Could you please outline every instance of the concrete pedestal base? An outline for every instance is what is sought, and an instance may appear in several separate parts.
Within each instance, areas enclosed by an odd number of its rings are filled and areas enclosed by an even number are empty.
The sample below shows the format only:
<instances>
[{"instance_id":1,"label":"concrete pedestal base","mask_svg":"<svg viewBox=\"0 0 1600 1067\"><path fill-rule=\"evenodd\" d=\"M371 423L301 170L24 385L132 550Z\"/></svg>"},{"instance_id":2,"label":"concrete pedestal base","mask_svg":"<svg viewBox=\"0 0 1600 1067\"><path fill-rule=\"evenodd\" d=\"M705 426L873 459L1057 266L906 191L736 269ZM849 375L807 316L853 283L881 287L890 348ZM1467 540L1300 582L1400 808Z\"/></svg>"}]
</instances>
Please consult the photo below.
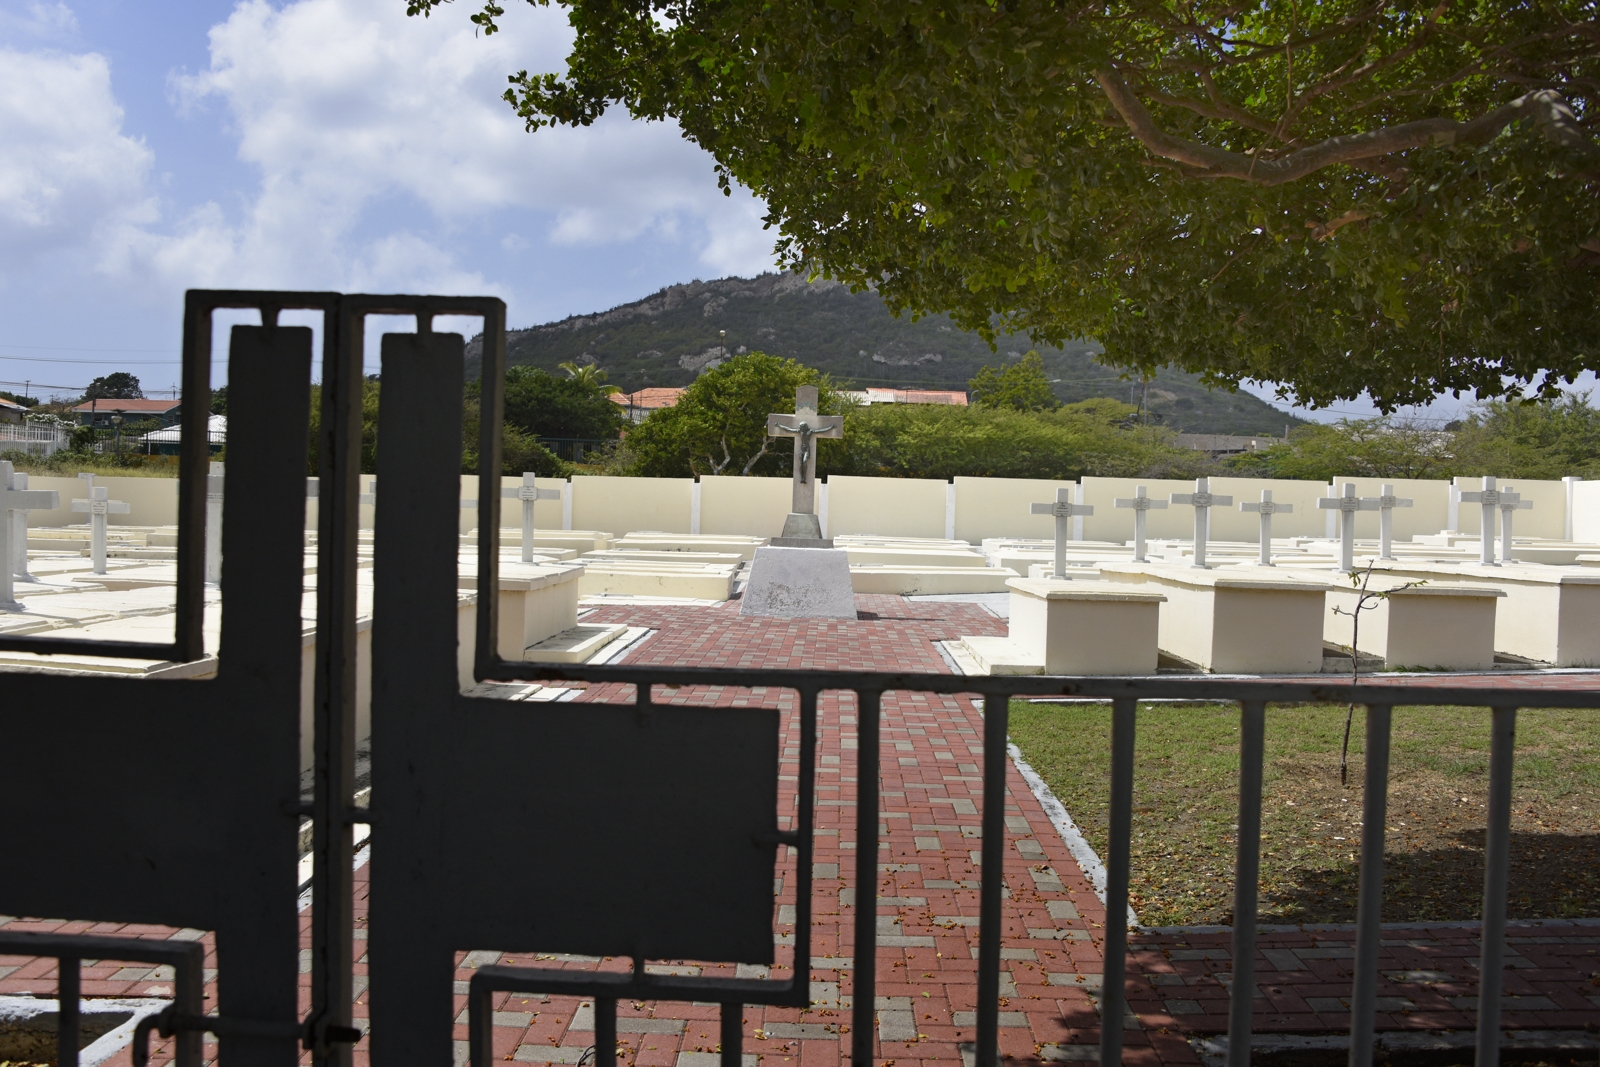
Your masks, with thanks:
<instances>
[{"instance_id":1,"label":"concrete pedestal base","mask_svg":"<svg viewBox=\"0 0 1600 1067\"><path fill-rule=\"evenodd\" d=\"M787 516L780 536L784 538L799 538L822 539L822 533L818 516L812 513L801 513L791 512Z\"/></svg>"},{"instance_id":2,"label":"concrete pedestal base","mask_svg":"<svg viewBox=\"0 0 1600 1067\"><path fill-rule=\"evenodd\" d=\"M1163 594L1118 583L1013 579L1007 582L1010 592L1010 632L1007 638L973 636L960 638L961 649L982 674L1147 675L1156 673L1160 605L1167 599Z\"/></svg>"},{"instance_id":3,"label":"concrete pedestal base","mask_svg":"<svg viewBox=\"0 0 1600 1067\"><path fill-rule=\"evenodd\" d=\"M741 615L786 618L811 618L856 619L851 570L846 552L838 549L791 548L766 546L758 549L751 565L750 577L742 598Z\"/></svg>"}]
</instances>

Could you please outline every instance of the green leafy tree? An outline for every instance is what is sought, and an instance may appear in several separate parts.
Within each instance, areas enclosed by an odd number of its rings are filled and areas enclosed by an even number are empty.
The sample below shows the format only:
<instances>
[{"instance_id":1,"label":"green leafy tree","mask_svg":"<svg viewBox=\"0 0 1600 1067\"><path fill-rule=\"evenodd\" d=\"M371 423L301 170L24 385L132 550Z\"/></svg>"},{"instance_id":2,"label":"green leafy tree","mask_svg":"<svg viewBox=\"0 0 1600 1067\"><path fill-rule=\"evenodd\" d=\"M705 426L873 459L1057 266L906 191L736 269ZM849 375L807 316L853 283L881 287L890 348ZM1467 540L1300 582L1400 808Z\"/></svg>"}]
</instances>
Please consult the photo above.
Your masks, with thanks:
<instances>
[{"instance_id":1,"label":"green leafy tree","mask_svg":"<svg viewBox=\"0 0 1600 1067\"><path fill-rule=\"evenodd\" d=\"M139 379L127 371L114 373L93 379L82 396L85 402L102 399L140 399L144 398Z\"/></svg>"},{"instance_id":2,"label":"green leafy tree","mask_svg":"<svg viewBox=\"0 0 1600 1067\"><path fill-rule=\"evenodd\" d=\"M1324 404L1369 390L1380 405L1398 406L1457 389L1494 397L1534 380L1550 391L1598 361L1600 318L1591 311L1600 251L1600 155L1590 131L1600 48L1592 7L1579 0L1353 2L1183 4L1137 0L1073 7L1033 0L849 0L820 4L735 0L563 0L576 35L564 74L518 72L505 95L530 127L589 124L616 103L642 119L672 118L716 159L724 186L743 182L766 202L783 262L879 291L894 309L947 312L968 329L1026 331L1042 344L1094 336L1112 363L1144 372L1172 363L1226 386L1251 378L1278 382L1299 403ZM473 20L490 33L503 10L491 0ZM409 13L426 14L443 0L406 0Z\"/></svg>"},{"instance_id":3,"label":"green leafy tree","mask_svg":"<svg viewBox=\"0 0 1600 1067\"><path fill-rule=\"evenodd\" d=\"M791 471L792 451L786 443L765 436L768 413L792 411L796 387L809 384L819 387L819 411L834 415L844 410L844 401L824 375L793 360L753 352L734 356L696 379L673 407L655 410L627 435L628 473L651 476L680 476L710 474L783 476ZM819 472L827 473L829 461L836 455L838 441L821 440L818 454Z\"/></svg>"},{"instance_id":4,"label":"green leafy tree","mask_svg":"<svg viewBox=\"0 0 1600 1067\"><path fill-rule=\"evenodd\" d=\"M984 367L968 382L973 404L984 407L1003 407L1025 411L1050 410L1060 406L1060 402L1053 392L1041 358L1036 351L1030 351L1016 363L1002 368Z\"/></svg>"},{"instance_id":5,"label":"green leafy tree","mask_svg":"<svg viewBox=\"0 0 1600 1067\"><path fill-rule=\"evenodd\" d=\"M1568 395L1551 402L1523 402L1496 401L1488 403L1456 427L1452 441L1456 474L1472 476L1490 474L1505 478L1555 479L1572 474L1590 479L1600 475L1600 414L1584 396Z\"/></svg>"},{"instance_id":6,"label":"green leafy tree","mask_svg":"<svg viewBox=\"0 0 1600 1067\"><path fill-rule=\"evenodd\" d=\"M538 438L567 438L607 440L616 438L626 422L626 416L620 405L607 397L617 389L595 380L578 377L560 378L536 368L517 366L508 369L505 376L504 421L527 435ZM468 390L475 393L475 385Z\"/></svg>"}]
</instances>

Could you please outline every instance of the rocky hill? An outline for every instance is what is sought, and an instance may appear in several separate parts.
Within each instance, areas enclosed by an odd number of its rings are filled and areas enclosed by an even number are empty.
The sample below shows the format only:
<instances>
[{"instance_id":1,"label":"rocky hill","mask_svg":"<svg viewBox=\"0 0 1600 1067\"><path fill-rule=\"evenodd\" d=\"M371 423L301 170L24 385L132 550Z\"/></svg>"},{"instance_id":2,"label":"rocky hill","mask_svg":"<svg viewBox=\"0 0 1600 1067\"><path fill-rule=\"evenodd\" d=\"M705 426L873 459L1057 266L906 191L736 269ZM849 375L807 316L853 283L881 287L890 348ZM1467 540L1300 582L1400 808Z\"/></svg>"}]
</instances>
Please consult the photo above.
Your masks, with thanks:
<instances>
[{"instance_id":1,"label":"rocky hill","mask_svg":"<svg viewBox=\"0 0 1600 1067\"><path fill-rule=\"evenodd\" d=\"M752 278L729 278L672 285L646 298L603 312L508 332L508 363L538 366L555 373L560 362L594 363L609 373L609 380L630 392L647 386L683 386L728 355L754 350L795 358L856 386L961 389L983 365L1002 365L1036 347L1064 402L1104 396L1136 403L1141 387L1096 362L1098 347L1092 341L1061 348L1033 346L1025 337L1003 338L995 352L977 335L957 328L945 316L895 319L873 292L853 293L837 282L811 282L795 274L765 274ZM1299 422L1248 394L1208 390L1194 376L1163 369L1148 386L1148 406L1154 421L1188 432L1282 434L1286 423ZM476 341L468 351L469 373L476 374Z\"/></svg>"}]
</instances>

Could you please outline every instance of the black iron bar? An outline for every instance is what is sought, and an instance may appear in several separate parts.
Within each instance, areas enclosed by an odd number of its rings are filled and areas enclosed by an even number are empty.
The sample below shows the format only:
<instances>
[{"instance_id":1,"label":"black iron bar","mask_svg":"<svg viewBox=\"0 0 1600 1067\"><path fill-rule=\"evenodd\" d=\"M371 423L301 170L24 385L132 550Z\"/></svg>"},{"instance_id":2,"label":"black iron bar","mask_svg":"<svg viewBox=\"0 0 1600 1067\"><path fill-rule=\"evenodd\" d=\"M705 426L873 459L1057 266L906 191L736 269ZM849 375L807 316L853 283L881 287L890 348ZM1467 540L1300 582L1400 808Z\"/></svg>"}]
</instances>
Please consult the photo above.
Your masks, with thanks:
<instances>
[{"instance_id":1,"label":"black iron bar","mask_svg":"<svg viewBox=\"0 0 1600 1067\"><path fill-rule=\"evenodd\" d=\"M354 802L356 730L356 573L359 532L358 486L361 455L363 323L338 304L324 316L324 349L319 441L317 618L313 715L314 743L311 1002L309 1035L316 1067L349 1067L351 1045L327 1040L328 1027L349 1027L352 1021L354 938L353 827L346 814Z\"/></svg>"},{"instance_id":2,"label":"black iron bar","mask_svg":"<svg viewBox=\"0 0 1600 1067\"><path fill-rule=\"evenodd\" d=\"M616 1012L617 999L609 997L596 997L594 1002L595 1067L616 1067L617 1042L616 1038L617 1028Z\"/></svg>"},{"instance_id":3,"label":"black iron bar","mask_svg":"<svg viewBox=\"0 0 1600 1067\"><path fill-rule=\"evenodd\" d=\"M811 899L814 825L817 729L817 690L808 687L797 690L799 705L800 745L796 795L796 811L792 824L796 836L795 897L794 952L792 966L795 988L800 997L799 1006L809 1006Z\"/></svg>"},{"instance_id":4,"label":"black iron bar","mask_svg":"<svg viewBox=\"0 0 1600 1067\"><path fill-rule=\"evenodd\" d=\"M875 1051L876 1021L875 977L877 900L880 751L880 690L859 690L857 695L858 731L856 826L855 916L852 979L852 1014L851 1061L854 1067L871 1067Z\"/></svg>"},{"instance_id":5,"label":"black iron bar","mask_svg":"<svg viewBox=\"0 0 1600 1067\"><path fill-rule=\"evenodd\" d=\"M1129 887L1132 802L1137 701L1131 697L1113 700L1112 721L1109 825L1101 1003L1101 1030L1100 1063L1109 1067L1122 1064L1122 1057L1127 941L1128 891Z\"/></svg>"},{"instance_id":6,"label":"black iron bar","mask_svg":"<svg viewBox=\"0 0 1600 1067\"><path fill-rule=\"evenodd\" d=\"M80 1014L81 980L80 957L62 954L58 959L57 1067L77 1067L79 1060L81 1023Z\"/></svg>"},{"instance_id":7,"label":"black iron bar","mask_svg":"<svg viewBox=\"0 0 1600 1067\"><path fill-rule=\"evenodd\" d=\"M1516 707L1497 707L1492 710L1492 727L1479 980L1478 1028L1476 1037L1477 1067L1498 1067L1500 1055L1502 993L1504 981L1504 957L1516 714Z\"/></svg>"},{"instance_id":8,"label":"black iron bar","mask_svg":"<svg viewBox=\"0 0 1600 1067\"><path fill-rule=\"evenodd\" d=\"M720 1008L720 1057L721 1067L742 1067L742 1044L743 1028L742 1019L743 1005L738 1003L723 1002Z\"/></svg>"},{"instance_id":9,"label":"black iron bar","mask_svg":"<svg viewBox=\"0 0 1600 1067\"><path fill-rule=\"evenodd\" d=\"M1251 1054L1252 1013L1255 990L1254 976L1260 855L1261 797L1263 770L1265 705L1252 700L1241 705L1239 795L1232 947L1232 979L1227 1060L1228 1067L1249 1067Z\"/></svg>"},{"instance_id":10,"label":"black iron bar","mask_svg":"<svg viewBox=\"0 0 1600 1067\"><path fill-rule=\"evenodd\" d=\"M496 989L486 984L474 982L469 984L468 1016L469 1038L469 1064L473 1067L490 1067L493 1056L493 1000Z\"/></svg>"},{"instance_id":11,"label":"black iron bar","mask_svg":"<svg viewBox=\"0 0 1600 1067\"><path fill-rule=\"evenodd\" d=\"M1381 933L1387 793L1392 707L1380 704L1366 706L1365 766L1356 939L1353 984L1350 1006L1351 1026L1349 1067L1371 1067L1374 1054L1376 999Z\"/></svg>"},{"instance_id":12,"label":"black iron bar","mask_svg":"<svg viewBox=\"0 0 1600 1067\"><path fill-rule=\"evenodd\" d=\"M1005 823L1006 774L1009 697L990 695L984 699L983 797L980 890L980 931L978 959L975 1053L975 1067L996 1067L998 1060L998 1023L1002 928L1002 896L1006 838Z\"/></svg>"}]
</instances>

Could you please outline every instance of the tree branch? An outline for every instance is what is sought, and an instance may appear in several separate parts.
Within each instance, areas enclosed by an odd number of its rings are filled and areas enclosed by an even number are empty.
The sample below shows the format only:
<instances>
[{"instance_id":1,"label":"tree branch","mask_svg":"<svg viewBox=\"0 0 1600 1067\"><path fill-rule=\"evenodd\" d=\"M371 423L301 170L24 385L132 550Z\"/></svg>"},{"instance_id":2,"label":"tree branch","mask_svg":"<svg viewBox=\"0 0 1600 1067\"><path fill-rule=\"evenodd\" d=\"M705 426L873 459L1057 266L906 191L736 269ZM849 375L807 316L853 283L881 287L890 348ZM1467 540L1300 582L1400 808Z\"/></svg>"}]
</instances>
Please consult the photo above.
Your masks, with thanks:
<instances>
[{"instance_id":1,"label":"tree branch","mask_svg":"<svg viewBox=\"0 0 1600 1067\"><path fill-rule=\"evenodd\" d=\"M760 449L744 466L741 473L747 476L755 464L767 453L771 438L764 438Z\"/></svg>"},{"instance_id":2,"label":"tree branch","mask_svg":"<svg viewBox=\"0 0 1600 1067\"><path fill-rule=\"evenodd\" d=\"M1113 70L1094 71L1099 86L1132 133L1153 155L1195 168L1208 177L1230 178L1267 186L1291 182L1329 166L1357 162L1430 145L1462 144L1485 140L1522 117L1532 118L1553 142L1600 159L1600 149L1584 134L1563 95L1553 90L1540 90L1522 96L1478 118L1463 122L1442 118L1419 120L1357 134L1335 136L1272 160L1222 149L1173 135L1162 129L1124 78Z\"/></svg>"}]
</instances>

